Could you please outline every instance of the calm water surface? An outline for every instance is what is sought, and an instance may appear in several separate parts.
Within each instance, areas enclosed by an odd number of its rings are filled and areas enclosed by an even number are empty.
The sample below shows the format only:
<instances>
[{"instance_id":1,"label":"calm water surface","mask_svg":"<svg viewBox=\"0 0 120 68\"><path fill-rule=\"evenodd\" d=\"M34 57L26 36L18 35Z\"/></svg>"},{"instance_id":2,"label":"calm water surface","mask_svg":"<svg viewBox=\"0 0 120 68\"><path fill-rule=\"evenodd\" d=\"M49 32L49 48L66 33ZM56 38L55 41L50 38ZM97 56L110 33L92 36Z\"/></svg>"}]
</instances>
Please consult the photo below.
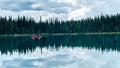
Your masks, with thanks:
<instances>
[{"instance_id":1,"label":"calm water surface","mask_svg":"<svg viewBox=\"0 0 120 68\"><path fill-rule=\"evenodd\" d=\"M68 36L63 35L61 36L43 36L43 38L39 39L33 39L29 36L23 37L0 37L0 68L120 68L120 64L119 66L120 60L120 35L82 35Z\"/></svg>"}]
</instances>

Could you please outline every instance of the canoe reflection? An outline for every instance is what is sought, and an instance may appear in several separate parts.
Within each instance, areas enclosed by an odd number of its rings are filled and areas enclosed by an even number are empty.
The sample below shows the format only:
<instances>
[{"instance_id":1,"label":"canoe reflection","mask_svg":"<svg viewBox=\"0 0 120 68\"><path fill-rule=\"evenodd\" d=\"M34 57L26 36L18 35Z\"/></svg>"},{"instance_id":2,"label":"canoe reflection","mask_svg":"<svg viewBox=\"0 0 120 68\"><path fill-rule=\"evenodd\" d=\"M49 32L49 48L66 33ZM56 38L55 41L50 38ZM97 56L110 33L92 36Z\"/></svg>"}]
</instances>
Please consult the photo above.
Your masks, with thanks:
<instances>
[{"instance_id":1,"label":"canoe reflection","mask_svg":"<svg viewBox=\"0 0 120 68\"><path fill-rule=\"evenodd\" d=\"M59 50L60 47L64 48L65 47L72 47L70 48L78 47L82 47L84 50L84 48L87 49L94 49L100 51L118 51L119 53L120 49L120 45L119 47L120 41L120 36L118 35L76 35L72 36L68 35L70 36L60 35L62 36L47 36L43 37L40 39L36 39L32 40L31 37L28 36L24 37L1 37L0 40L0 52L3 54L8 54L9 51L11 54L15 51L17 51L17 52L26 54L29 51L33 52L37 46L38 47L41 49L41 53L42 52L42 48L47 48L47 49L51 48L51 49L53 48L57 50Z\"/></svg>"}]
</instances>

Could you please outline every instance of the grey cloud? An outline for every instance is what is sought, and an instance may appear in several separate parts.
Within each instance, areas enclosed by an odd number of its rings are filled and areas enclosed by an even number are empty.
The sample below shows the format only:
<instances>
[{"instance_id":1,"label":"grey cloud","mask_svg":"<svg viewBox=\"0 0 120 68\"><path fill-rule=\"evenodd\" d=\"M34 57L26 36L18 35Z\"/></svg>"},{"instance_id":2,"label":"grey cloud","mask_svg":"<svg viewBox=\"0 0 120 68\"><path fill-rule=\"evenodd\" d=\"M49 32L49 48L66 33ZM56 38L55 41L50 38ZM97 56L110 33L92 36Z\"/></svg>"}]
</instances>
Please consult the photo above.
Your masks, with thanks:
<instances>
[{"instance_id":1,"label":"grey cloud","mask_svg":"<svg viewBox=\"0 0 120 68\"><path fill-rule=\"evenodd\" d=\"M25 2L19 1L21 2L17 1L19 2L15 1L9 1L2 3L1 1L0 4L0 8L8 10L17 11L19 11L31 9L30 6L32 3L33 2Z\"/></svg>"},{"instance_id":2,"label":"grey cloud","mask_svg":"<svg viewBox=\"0 0 120 68\"><path fill-rule=\"evenodd\" d=\"M3 65L1 66L0 67L11 68L11 67L14 68L55 68L53 67L58 68L56 67L67 65L75 62L75 60L69 60L65 61L67 60L65 59L69 57L68 53L67 55L63 55L57 54L59 55L55 55L44 59L40 58L36 59L19 59L9 60L3 61ZM35 62L42 63L42 65L37 65L39 66L32 64Z\"/></svg>"},{"instance_id":3,"label":"grey cloud","mask_svg":"<svg viewBox=\"0 0 120 68\"><path fill-rule=\"evenodd\" d=\"M45 0L47 1L41 0L30 1L28 0L20 0L22 1L18 0L20 1L16 0L11 0L13 1L9 0L7 1L1 1L0 4L0 8L8 10L16 11L29 10L44 11L46 11L59 14L59 13L63 13L67 14L69 11L67 10L71 9L69 10L73 10L79 7L80 9L80 6L77 6L75 7L68 3L59 3L55 1ZM42 6L40 6L36 8L32 8L31 6L35 4L38 4L41 3L44 5Z\"/></svg>"},{"instance_id":4,"label":"grey cloud","mask_svg":"<svg viewBox=\"0 0 120 68\"><path fill-rule=\"evenodd\" d=\"M50 15L54 16L58 16L59 19L61 17L60 14L64 14L65 17L63 18L66 18L68 20L69 17L73 17L71 16L69 16L72 11L75 11L82 8L82 7L86 7L91 10L89 12L85 12L83 16L81 15L79 16L74 14L74 18L71 19L77 19L77 18L79 19L88 17L92 17L103 14L115 14L120 12L119 5L120 7L120 1L118 0L91 0L93 1L89 0L75 0L77 2L75 3L77 4L73 5L72 4L68 2L69 3L63 2L58 2L58 0L0 0L0 8L4 10L4 9L8 11L9 9L12 12L16 12L14 13L18 12L18 13L23 11L28 11L26 10L39 12L41 11L46 13L47 12L50 14L44 16L50 16ZM32 5L40 4L38 3L43 4L34 8ZM68 0L69 1L75 1L73 0ZM28 15L27 12L26 13L26 15ZM7 14L3 14L1 15L5 15ZM33 15L35 15L34 12ZM66 0L64 0L66 1L68 1Z\"/></svg>"},{"instance_id":5,"label":"grey cloud","mask_svg":"<svg viewBox=\"0 0 120 68\"><path fill-rule=\"evenodd\" d=\"M77 48L70 50L69 47L66 51L66 47L64 51L64 49L59 51L59 52L54 51L52 52L48 52L53 55L46 56L47 53L44 52L44 58L42 54L38 56L38 58L34 58L37 56L35 55L34 55L35 57L33 58L31 58L27 55L26 54L27 58L26 60L25 57L19 56L12 60L4 60L2 66L1 64L0 68L118 68L120 67L119 62L120 64L119 57L120 59L120 54L115 52L106 52L102 53L98 51L94 50L90 50L78 48L76 49ZM39 54L38 50L36 54ZM42 56L42 58L39 58L40 57Z\"/></svg>"},{"instance_id":6,"label":"grey cloud","mask_svg":"<svg viewBox=\"0 0 120 68\"><path fill-rule=\"evenodd\" d=\"M75 9L72 5L64 3L60 3L48 1L42 1L43 6L40 6L36 8L32 8L36 10L42 9L48 11L49 12L56 13L60 14L58 13L68 13L68 9L72 9L71 10ZM39 3L35 3L33 4L38 4L42 2L37 2Z\"/></svg>"},{"instance_id":7,"label":"grey cloud","mask_svg":"<svg viewBox=\"0 0 120 68\"><path fill-rule=\"evenodd\" d=\"M17 59L11 60L3 61L3 66L1 67L10 68L38 68L38 66L33 65L33 62L38 61L39 62L43 62L45 60L40 58L38 59L30 59L26 60L22 59Z\"/></svg>"}]
</instances>

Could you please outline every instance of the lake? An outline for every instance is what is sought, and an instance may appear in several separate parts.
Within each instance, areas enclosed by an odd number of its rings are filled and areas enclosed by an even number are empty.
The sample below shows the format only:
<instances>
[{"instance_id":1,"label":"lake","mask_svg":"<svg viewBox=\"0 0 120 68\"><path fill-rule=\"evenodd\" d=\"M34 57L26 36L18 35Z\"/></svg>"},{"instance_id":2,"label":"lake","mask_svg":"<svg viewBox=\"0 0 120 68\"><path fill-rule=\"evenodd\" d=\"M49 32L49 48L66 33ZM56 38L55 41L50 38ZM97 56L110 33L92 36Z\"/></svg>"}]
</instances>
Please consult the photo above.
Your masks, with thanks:
<instances>
[{"instance_id":1,"label":"lake","mask_svg":"<svg viewBox=\"0 0 120 68\"><path fill-rule=\"evenodd\" d=\"M12 37L14 36L6 37L0 37L0 68L120 68L120 64L119 66L120 60L120 35L118 34L107 34L99 35L95 34L97 35L49 35L45 35L40 39L33 39L29 36L24 36Z\"/></svg>"}]
</instances>

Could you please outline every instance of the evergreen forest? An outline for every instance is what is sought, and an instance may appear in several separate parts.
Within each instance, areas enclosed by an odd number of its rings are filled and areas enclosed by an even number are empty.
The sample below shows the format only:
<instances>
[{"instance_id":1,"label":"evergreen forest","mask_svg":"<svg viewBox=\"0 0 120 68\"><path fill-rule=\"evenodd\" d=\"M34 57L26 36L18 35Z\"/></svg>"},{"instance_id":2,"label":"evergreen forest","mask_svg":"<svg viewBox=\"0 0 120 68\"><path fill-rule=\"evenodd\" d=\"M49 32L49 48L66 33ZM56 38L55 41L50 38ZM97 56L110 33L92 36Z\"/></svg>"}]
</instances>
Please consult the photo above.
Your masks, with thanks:
<instances>
[{"instance_id":1,"label":"evergreen forest","mask_svg":"<svg viewBox=\"0 0 120 68\"><path fill-rule=\"evenodd\" d=\"M47 33L82 33L89 32L87 33L92 32L119 32L120 30L120 14L115 14L117 15L103 15L97 16L93 18L89 18L91 17L85 19L77 20L71 20L63 21L56 18L57 19L48 19L44 21L43 21L41 17L40 16L39 22L37 22L32 18L26 18L25 16L19 17L19 16L15 19L13 19L10 15L7 19L7 17L0 17L0 33L1 35L6 34L32 34Z\"/></svg>"}]
</instances>

